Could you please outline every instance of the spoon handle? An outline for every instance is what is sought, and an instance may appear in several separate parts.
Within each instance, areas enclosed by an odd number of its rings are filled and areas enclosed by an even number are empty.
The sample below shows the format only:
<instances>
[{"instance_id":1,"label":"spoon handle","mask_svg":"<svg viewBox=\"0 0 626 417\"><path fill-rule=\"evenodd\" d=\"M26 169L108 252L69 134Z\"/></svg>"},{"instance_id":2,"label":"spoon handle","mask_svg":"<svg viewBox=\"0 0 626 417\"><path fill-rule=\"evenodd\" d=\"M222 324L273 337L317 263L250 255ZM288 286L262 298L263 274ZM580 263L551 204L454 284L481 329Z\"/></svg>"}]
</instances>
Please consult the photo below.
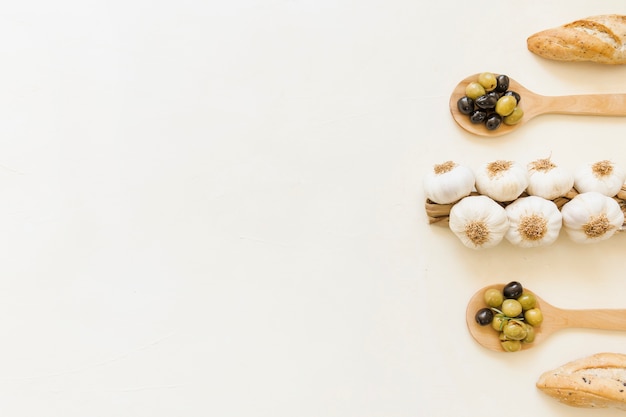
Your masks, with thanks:
<instances>
[{"instance_id":1,"label":"spoon handle","mask_svg":"<svg viewBox=\"0 0 626 417\"><path fill-rule=\"evenodd\" d=\"M615 116L626 116L626 94L591 94L589 95L575 95L546 97L545 101L541 105L543 106L542 113L552 113L582 115Z\"/></svg>"},{"instance_id":2,"label":"spoon handle","mask_svg":"<svg viewBox=\"0 0 626 417\"><path fill-rule=\"evenodd\" d=\"M626 330L626 310L610 309L591 309L587 310L563 310L562 318L564 322L560 323L563 327L585 328L590 329L613 330Z\"/></svg>"}]
</instances>

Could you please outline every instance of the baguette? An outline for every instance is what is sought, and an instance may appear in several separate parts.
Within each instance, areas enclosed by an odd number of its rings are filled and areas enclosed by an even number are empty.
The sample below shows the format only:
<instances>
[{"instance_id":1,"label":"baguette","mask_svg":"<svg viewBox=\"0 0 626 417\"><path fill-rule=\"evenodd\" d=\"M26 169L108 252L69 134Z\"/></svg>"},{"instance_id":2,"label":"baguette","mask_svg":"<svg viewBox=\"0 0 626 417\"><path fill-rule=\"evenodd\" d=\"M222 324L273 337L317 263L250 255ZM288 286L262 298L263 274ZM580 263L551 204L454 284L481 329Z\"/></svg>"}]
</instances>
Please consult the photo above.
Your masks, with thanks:
<instances>
[{"instance_id":1,"label":"baguette","mask_svg":"<svg viewBox=\"0 0 626 417\"><path fill-rule=\"evenodd\" d=\"M582 408L613 408L626 411L626 355L617 353L600 353L573 361L555 369L544 373L540 376L536 384L537 388L548 395L567 405Z\"/></svg>"},{"instance_id":2,"label":"baguette","mask_svg":"<svg viewBox=\"0 0 626 417\"><path fill-rule=\"evenodd\" d=\"M622 15L611 14L594 16L579 20L557 27L545 30L532 35L527 40L527 48L533 53L544 58L561 61L587 61L612 65L626 64L626 16Z\"/></svg>"}]
</instances>

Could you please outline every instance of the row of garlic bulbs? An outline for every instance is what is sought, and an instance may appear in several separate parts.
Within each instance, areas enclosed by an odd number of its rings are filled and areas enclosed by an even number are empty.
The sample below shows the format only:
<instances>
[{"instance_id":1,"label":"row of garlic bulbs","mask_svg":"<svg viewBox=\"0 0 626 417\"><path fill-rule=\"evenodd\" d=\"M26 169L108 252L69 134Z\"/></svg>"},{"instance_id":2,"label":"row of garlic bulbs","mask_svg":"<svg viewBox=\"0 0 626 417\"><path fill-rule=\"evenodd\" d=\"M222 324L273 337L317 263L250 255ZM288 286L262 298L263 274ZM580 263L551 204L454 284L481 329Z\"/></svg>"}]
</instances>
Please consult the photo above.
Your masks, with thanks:
<instances>
[{"instance_id":1,"label":"row of garlic bulbs","mask_svg":"<svg viewBox=\"0 0 626 417\"><path fill-rule=\"evenodd\" d=\"M556 241L562 227L573 241L581 243L590 243L605 240L621 229L624 222L624 214L618 202L613 197L620 191L626 180L626 172L608 160L586 165L573 173L555 164L549 159L541 159L524 166L516 162L500 160L484 164L476 173L465 166L449 161L434 166L424 179L425 194L428 199L438 204L453 204L449 215L449 227L466 246L476 249L493 247L505 238L514 245L522 247L534 247L548 245ZM559 209L552 200L568 193L573 187L577 189L578 194ZM474 189L481 195L470 195ZM520 197L525 191L529 196Z\"/></svg>"}]
</instances>

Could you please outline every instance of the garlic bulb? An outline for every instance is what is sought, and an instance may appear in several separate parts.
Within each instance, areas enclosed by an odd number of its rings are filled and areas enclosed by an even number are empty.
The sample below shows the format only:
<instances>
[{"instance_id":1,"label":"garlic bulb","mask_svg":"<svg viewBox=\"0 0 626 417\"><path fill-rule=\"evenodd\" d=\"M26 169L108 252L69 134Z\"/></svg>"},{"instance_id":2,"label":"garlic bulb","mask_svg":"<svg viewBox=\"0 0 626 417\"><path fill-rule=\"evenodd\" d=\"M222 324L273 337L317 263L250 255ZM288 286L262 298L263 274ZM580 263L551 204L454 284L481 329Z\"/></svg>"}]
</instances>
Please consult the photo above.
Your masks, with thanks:
<instances>
[{"instance_id":1,"label":"garlic bulb","mask_svg":"<svg viewBox=\"0 0 626 417\"><path fill-rule=\"evenodd\" d=\"M525 248L543 246L551 244L557 239L562 225L562 217L561 213L554 202L538 196L529 196L520 198L508 205L505 209L509 222L509 227L505 236L508 241L514 245Z\"/></svg>"},{"instance_id":2,"label":"garlic bulb","mask_svg":"<svg viewBox=\"0 0 626 417\"><path fill-rule=\"evenodd\" d=\"M452 161L448 161L441 164L434 165L432 169L426 175L424 179L424 188L426 197L437 204L449 204L457 201L464 197L468 196L473 190L475 182L474 173L468 168Z\"/></svg>"},{"instance_id":3,"label":"garlic bulb","mask_svg":"<svg viewBox=\"0 0 626 417\"><path fill-rule=\"evenodd\" d=\"M598 192L607 196L612 197L618 193L626 180L626 172L607 159L592 164L586 165L579 169L575 174L574 179L575 179L574 186L578 192L583 193L593 191Z\"/></svg>"},{"instance_id":4,"label":"garlic bulb","mask_svg":"<svg viewBox=\"0 0 626 417\"><path fill-rule=\"evenodd\" d=\"M475 175L476 181L476 188L478 192L500 202L505 202L512 201L521 195L528 185L528 176L527 169L520 164L510 161L499 160L484 165Z\"/></svg>"},{"instance_id":5,"label":"garlic bulb","mask_svg":"<svg viewBox=\"0 0 626 417\"><path fill-rule=\"evenodd\" d=\"M563 227L571 239L579 243L590 243L605 240L611 237L615 232L621 228L624 222L624 215L620 207L619 203L612 198L597 192L586 192L578 195L564 205L561 210L563 218Z\"/></svg>"},{"instance_id":6,"label":"garlic bulb","mask_svg":"<svg viewBox=\"0 0 626 417\"><path fill-rule=\"evenodd\" d=\"M574 184L574 175L568 170L555 164L549 158L536 160L527 165L528 173L528 185L527 190L528 194L541 197L550 200L563 196L571 190Z\"/></svg>"},{"instance_id":7,"label":"garlic bulb","mask_svg":"<svg viewBox=\"0 0 626 417\"><path fill-rule=\"evenodd\" d=\"M508 219L504 208L488 197L482 195L465 197L453 206L450 212L449 219L449 227L466 246L474 249L489 248L494 246L501 242L509 227Z\"/></svg>"}]
</instances>

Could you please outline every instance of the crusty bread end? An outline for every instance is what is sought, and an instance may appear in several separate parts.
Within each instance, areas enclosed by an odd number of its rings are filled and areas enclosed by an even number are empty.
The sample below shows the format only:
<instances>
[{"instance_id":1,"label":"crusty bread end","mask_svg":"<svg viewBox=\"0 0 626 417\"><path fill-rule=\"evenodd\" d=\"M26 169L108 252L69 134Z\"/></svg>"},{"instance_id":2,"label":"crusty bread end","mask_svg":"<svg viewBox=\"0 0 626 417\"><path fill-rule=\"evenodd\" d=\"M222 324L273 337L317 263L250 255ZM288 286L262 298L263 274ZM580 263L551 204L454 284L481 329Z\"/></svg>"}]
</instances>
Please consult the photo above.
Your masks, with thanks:
<instances>
[{"instance_id":1,"label":"crusty bread end","mask_svg":"<svg viewBox=\"0 0 626 417\"><path fill-rule=\"evenodd\" d=\"M539 378L536 384L541 391L563 403L574 407L589 408L614 408L626 411L626 355L618 353L600 353L570 362L553 370L543 373Z\"/></svg>"},{"instance_id":2,"label":"crusty bread end","mask_svg":"<svg viewBox=\"0 0 626 417\"><path fill-rule=\"evenodd\" d=\"M626 15L605 15L593 16L533 34L527 40L528 50L544 58L561 61L587 61L612 65L626 64Z\"/></svg>"}]
</instances>

